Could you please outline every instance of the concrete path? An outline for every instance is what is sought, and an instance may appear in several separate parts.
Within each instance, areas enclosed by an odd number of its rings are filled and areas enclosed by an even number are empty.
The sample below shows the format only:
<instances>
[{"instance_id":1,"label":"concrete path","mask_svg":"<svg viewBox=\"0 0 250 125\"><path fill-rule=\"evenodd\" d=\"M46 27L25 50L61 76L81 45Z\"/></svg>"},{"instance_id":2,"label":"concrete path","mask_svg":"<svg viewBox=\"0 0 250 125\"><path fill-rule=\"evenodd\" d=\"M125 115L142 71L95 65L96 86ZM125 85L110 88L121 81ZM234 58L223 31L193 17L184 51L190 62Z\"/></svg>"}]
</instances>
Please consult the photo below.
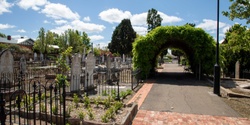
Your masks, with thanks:
<instances>
[{"instance_id":1,"label":"concrete path","mask_svg":"<svg viewBox=\"0 0 250 125\"><path fill-rule=\"evenodd\" d=\"M230 124L228 123L237 124L250 124L250 121L247 119L241 118L237 113L221 100L221 98L217 96L212 93L213 89L209 87L207 81L201 81L197 80L187 73L183 73L184 69L176 64L164 64L163 67L164 67L156 77L151 84L146 83L138 92L130 102L137 102L139 105L139 111L133 122L134 125L145 124L189 124L193 123L197 124L201 124L205 123L210 124Z\"/></svg>"}]
</instances>

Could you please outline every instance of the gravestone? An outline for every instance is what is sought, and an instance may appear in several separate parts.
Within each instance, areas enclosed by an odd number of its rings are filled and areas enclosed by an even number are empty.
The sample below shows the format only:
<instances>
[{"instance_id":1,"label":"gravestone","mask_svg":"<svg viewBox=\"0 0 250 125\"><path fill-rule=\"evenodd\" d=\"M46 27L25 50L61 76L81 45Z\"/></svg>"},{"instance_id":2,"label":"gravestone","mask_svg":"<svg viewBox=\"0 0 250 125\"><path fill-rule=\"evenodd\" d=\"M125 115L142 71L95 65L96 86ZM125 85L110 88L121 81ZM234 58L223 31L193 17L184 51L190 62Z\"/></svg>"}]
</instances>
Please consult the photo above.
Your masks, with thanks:
<instances>
[{"instance_id":1,"label":"gravestone","mask_svg":"<svg viewBox=\"0 0 250 125\"><path fill-rule=\"evenodd\" d=\"M94 54L95 53L90 52L87 56L86 62L85 77L86 75L85 79L85 83L84 87L86 87L93 86L94 85L94 81L93 83L94 79L93 80L94 76L93 78L94 73L93 75L94 72L96 60Z\"/></svg>"},{"instance_id":2,"label":"gravestone","mask_svg":"<svg viewBox=\"0 0 250 125\"><path fill-rule=\"evenodd\" d=\"M80 86L81 70L81 54L76 54L72 56L72 60L71 71L71 76L70 91L73 92L78 91L80 90Z\"/></svg>"},{"instance_id":3,"label":"gravestone","mask_svg":"<svg viewBox=\"0 0 250 125\"><path fill-rule=\"evenodd\" d=\"M23 53L20 59L20 73L25 74L26 72L26 59L24 55Z\"/></svg>"},{"instance_id":4,"label":"gravestone","mask_svg":"<svg viewBox=\"0 0 250 125\"><path fill-rule=\"evenodd\" d=\"M102 56L102 64L103 64L105 60L105 56L103 54Z\"/></svg>"},{"instance_id":5,"label":"gravestone","mask_svg":"<svg viewBox=\"0 0 250 125\"><path fill-rule=\"evenodd\" d=\"M240 62L238 60L235 65L235 78L238 79L240 78Z\"/></svg>"},{"instance_id":6,"label":"gravestone","mask_svg":"<svg viewBox=\"0 0 250 125\"><path fill-rule=\"evenodd\" d=\"M37 61L37 53L34 53L34 61Z\"/></svg>"},{"instance_id":7,"label":"gravestone","mask_svg":"<svg viewBox=\"0 0 250 125\"><path fill-rule=\"evenodd\" d=\"M43 55L44 54L40 53L40 61L43 61L44 59Z\"/></svg>"},{"instance_id":8,"label":"gravestone","mask_svg":"<svg viewBox=\"0 0 250 125\"><path fill-rule=\"evenodd\" d=\"M84 48L84 51L82 57L82 62L85 62L86 48Z\"/></svg>"},{"instance_id":9,"label":"gravestone","mask_svg":"<svg viewBox=\"0 0 250 125\"><path fill-rule=\"evenodd\" d=\"M110 80L111 78L111 56L109 55L107 55L106 65L107 71L107 80Z\"/></svg>"},{"instance_id":10,"label":"gravestone","mask_svg":"<svg viewBox=\"0 0 250 125\"><path fill-rule=\"evenodd\" d=\"M0 57L0 70L1 78L3 75L7 76L8 80L9 80L10 84L6 86L11 86L13 83L14 78L13 75L14 70L13 69L14 61L12 53L11 54L10 50L5 50L1 52Z\"/></svg>"}]
</instances>

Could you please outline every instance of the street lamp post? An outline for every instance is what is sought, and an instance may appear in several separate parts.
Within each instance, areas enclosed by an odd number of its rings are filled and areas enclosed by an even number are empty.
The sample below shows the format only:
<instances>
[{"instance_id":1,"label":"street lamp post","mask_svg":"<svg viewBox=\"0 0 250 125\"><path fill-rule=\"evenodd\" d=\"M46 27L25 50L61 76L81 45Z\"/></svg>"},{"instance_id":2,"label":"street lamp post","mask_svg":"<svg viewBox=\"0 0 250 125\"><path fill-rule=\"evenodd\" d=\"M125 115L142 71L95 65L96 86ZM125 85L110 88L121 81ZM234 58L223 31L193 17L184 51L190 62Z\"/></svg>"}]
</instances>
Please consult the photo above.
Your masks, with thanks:
<instances>
[{"instance_id":1,"label":"street lamp post","mask_svg":"<svg viewBox=\"0 0 250 125\"><path fill-rule=\"evenodd\" d=\"M217 37L216 52L216 63L214 67L214 94L216 94L220 96L220 72L219 57L219 5L220 1L219 3L220 0L217 0Z\"/></svg>"}]
</instances>

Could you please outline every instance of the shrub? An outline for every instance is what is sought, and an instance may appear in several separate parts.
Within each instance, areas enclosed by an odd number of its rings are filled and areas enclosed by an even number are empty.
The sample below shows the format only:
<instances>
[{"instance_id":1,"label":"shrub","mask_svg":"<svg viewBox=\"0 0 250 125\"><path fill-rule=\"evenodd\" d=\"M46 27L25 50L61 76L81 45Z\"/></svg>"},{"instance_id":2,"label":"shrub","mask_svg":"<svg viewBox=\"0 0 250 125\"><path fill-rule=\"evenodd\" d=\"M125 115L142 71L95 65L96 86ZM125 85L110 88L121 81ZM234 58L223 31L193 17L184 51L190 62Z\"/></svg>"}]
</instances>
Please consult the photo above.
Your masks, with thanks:
<instances>
[{"instance_id":1,"label":"shrub","mask_svg":"<svg viewBox=\"0 0 250 125\"><path fill-rule=\"evenodd\" d=\"M78 115L80 119L84 119L85 117L85 113L82 111L81 110L78 114Z\"/></svg>"},{"instance_id":2,"label":"shrub","mask_svg":"<svg viewBox=\"0 0 250 125\"><path fill-rule=\"evenodd\" d=\"M74 94L73 97L73 102L74 102L76 107L78 107L79 99L78 95L76 94Z\"/></svg>"},{"instance_id":3,"label":"shrub","mask_svg":"<svg viewBox=\"0 0 250 125\"><path fill-rule=\"evenodd\" d=\"M94 114L91 108L88 108L88 112L89 120L94 120Z\"/></svg>"}]
</instances>

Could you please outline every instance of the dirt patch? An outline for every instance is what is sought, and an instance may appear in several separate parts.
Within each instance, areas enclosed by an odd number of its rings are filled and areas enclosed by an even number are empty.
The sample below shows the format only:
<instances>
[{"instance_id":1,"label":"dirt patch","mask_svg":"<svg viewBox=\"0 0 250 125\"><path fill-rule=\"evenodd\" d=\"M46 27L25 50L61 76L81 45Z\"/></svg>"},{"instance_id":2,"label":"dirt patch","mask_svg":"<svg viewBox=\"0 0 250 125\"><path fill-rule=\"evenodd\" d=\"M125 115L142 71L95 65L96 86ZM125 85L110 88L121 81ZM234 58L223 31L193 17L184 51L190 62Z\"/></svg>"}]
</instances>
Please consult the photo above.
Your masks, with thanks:
<instances>
[{"instance_id":1,"label":"dirt patch","mask_svg":"<svg viewBox=\"0 0 250 125\"><path fill-rule=\"evenodd\" d=\"M250 98L223 98L224 101L232 108L237 112L243 117L250 119Z\"/></svg>"}]
</instances>

